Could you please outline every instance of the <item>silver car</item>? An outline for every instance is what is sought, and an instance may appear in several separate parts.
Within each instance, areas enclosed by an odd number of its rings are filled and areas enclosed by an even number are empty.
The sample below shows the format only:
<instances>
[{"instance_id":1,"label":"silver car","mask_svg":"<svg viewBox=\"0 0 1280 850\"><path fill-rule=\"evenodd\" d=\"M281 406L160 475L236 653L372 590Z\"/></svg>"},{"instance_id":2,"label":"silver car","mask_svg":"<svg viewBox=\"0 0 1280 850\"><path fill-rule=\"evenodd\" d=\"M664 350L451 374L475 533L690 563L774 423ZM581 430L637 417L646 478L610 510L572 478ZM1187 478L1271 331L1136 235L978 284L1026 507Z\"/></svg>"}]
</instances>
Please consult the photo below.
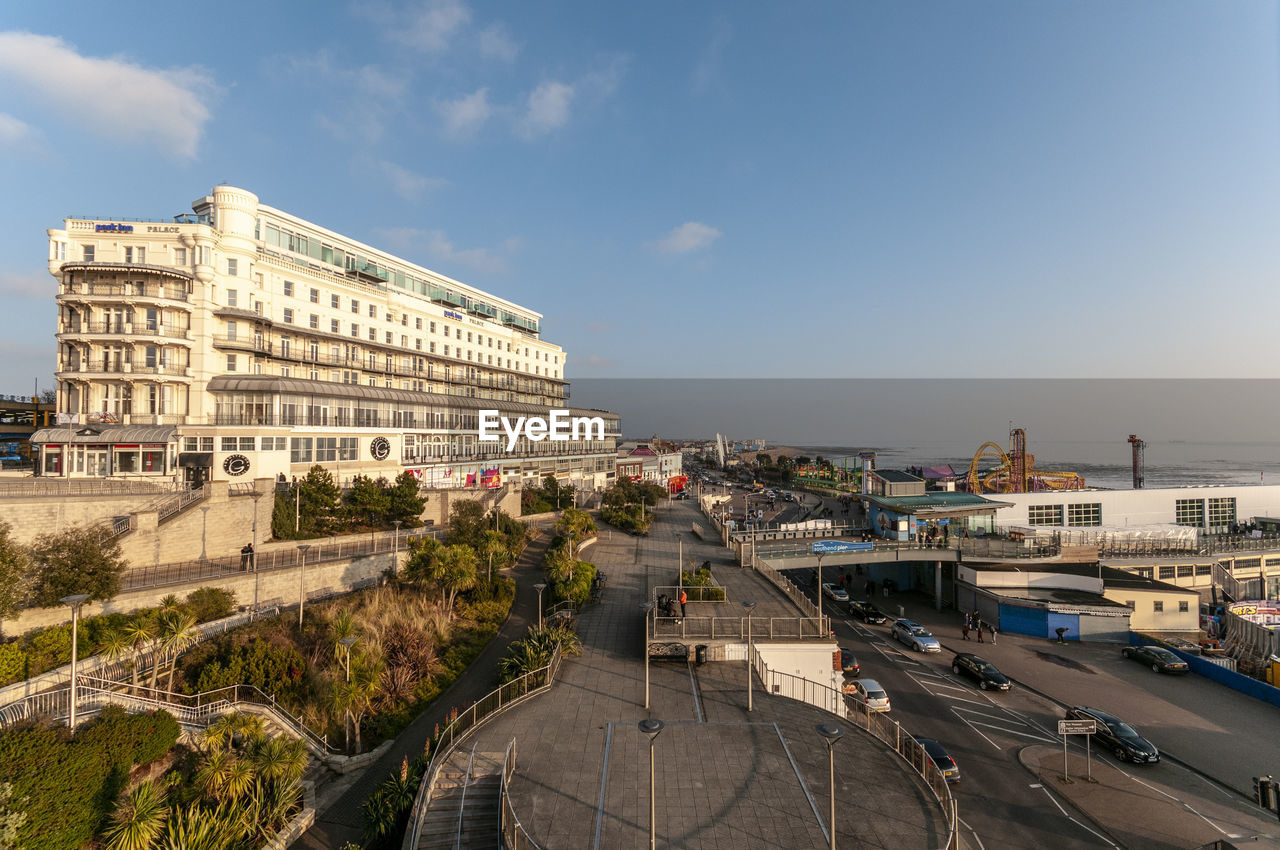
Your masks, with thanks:
<instances>
[{"instance_id":1,"label":"silver car","mask_svg":"<svg viewBox=\"0 0 1280 850\"><path fill-rule=\"evenodd\" d=\"M924 652L941 652L940 642L924 627L909 619L897 619L892 626L891 633L894 638L905 645L917 651Z\"/></svg>"}]
</instances>

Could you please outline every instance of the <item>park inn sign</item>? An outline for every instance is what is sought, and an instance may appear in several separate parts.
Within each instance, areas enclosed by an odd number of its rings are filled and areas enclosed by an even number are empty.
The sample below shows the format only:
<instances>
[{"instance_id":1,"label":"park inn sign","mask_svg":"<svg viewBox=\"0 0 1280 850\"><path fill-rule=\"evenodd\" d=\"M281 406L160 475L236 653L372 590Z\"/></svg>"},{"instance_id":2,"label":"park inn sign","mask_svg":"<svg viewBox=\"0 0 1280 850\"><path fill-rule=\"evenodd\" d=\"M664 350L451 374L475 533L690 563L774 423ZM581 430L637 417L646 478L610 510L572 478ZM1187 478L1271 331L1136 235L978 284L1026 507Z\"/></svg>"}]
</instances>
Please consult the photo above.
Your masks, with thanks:
<instances>
[{"instance_id":1,"label":"park inn sign","mask_svg":"<svg viewBox=\"0 0 1280 850\"><path fill-rule=\"evenodd\" d=\"M605 425L603 417L570 416L570 411L563 409L551 409L548 417L533 416L516 418L514 423L495 409L479 410L478 439L482 442L498 442L504 433L507 438L505 451L514 452L519 439L522 435L532 442L547 440L558 442L605 439Z\"/></svg>"}]
</instances>

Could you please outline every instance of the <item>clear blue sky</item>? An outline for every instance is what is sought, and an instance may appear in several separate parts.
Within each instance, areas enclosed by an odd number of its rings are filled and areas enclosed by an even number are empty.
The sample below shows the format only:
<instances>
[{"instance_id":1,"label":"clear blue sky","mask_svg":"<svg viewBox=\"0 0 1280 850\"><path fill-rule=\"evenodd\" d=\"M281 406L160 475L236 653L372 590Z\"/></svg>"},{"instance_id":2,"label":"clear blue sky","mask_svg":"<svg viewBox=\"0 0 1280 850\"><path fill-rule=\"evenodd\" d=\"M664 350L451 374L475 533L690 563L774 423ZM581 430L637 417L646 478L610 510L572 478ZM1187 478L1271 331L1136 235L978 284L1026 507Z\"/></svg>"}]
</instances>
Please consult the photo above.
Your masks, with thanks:
<instances>
[{"instance_id":1,"label":"clear blue sky","mask_svg":"<svg viewBox=\"0 0 1280 850\"><path fill-rule=\"evenodd\" d=\"M543 312L545 336L569 350L568 377L1273 377L1280 312L1280 139L1276 4L1246 0L1121 2L509 3L416 2L246 3L233 1L175 6L150 3L7 4L0 26L0 290L6 301L2 393L52 386L55 283L46 271L46 230L67 215L173 216L222 180L255 191L263 201Z\"/></svg>"}]
</instances>

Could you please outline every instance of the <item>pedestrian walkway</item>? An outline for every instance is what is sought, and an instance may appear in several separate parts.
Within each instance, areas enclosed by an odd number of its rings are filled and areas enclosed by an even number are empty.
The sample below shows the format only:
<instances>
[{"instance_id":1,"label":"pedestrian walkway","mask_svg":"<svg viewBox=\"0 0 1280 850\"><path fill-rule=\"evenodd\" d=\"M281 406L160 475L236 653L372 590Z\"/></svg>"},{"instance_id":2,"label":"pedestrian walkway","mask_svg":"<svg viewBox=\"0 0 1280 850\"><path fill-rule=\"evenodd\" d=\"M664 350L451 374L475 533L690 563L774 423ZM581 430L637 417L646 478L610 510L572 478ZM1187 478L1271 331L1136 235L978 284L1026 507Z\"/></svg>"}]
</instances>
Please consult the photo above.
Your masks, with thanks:
<instances>
[{"instance_id":1,"label":"pedestrian walkway","mask_svg":"<svg viewBox=\"0 0 1280 850\"><path fill-rule=\"evenodd\" d=\"M606 530L587 553L609 579L601 602L585 607L577 620L583 656L567 660L553 689L483 725L466 743L482 751L501 752L516 739L517 764L511 787L513 809L536 842L547 850L648 846L648 740L635 725L644 718L659 718L668 725L654 742L657 844L685 848L828 847L828 751L815 726L836 718L806 704L762 693L755 681L754 712L746 712L746 665L727 662L696 666L684 661L658 661L649 666L651 710L645 710L645 671L642 603L652 588L669 582L677 565L677 534L689 527L683 505L672 505L644 539ZM944 813L913 769L872 737L849 723L840 723L845 734L836 746L837 845L848 847L942 847L947 834ZM685 537L686 554L731 571L726 551Z\"/></svg>"}]
</instances>

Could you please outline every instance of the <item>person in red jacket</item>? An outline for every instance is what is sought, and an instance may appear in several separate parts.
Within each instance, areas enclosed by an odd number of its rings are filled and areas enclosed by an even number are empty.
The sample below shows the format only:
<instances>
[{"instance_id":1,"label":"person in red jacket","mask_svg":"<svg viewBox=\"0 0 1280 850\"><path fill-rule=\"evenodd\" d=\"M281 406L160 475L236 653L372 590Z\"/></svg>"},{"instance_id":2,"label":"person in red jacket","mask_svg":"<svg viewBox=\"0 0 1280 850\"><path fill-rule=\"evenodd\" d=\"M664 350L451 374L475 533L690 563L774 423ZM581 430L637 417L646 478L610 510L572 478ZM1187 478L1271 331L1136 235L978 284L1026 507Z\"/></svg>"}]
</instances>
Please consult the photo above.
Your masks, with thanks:
<instances>
[{"instance_id":1,"label":"person in red jacket","mask_svg":"<svg viewBox=\"0 0 1280 850\"><path fill-rule=\"evenodd\" d=\"M687 601L687 594L682 587L679 597L679 603L681 607L681 614L682 618L685 614L685 610Z\"/></svg>"}]
</instances>

